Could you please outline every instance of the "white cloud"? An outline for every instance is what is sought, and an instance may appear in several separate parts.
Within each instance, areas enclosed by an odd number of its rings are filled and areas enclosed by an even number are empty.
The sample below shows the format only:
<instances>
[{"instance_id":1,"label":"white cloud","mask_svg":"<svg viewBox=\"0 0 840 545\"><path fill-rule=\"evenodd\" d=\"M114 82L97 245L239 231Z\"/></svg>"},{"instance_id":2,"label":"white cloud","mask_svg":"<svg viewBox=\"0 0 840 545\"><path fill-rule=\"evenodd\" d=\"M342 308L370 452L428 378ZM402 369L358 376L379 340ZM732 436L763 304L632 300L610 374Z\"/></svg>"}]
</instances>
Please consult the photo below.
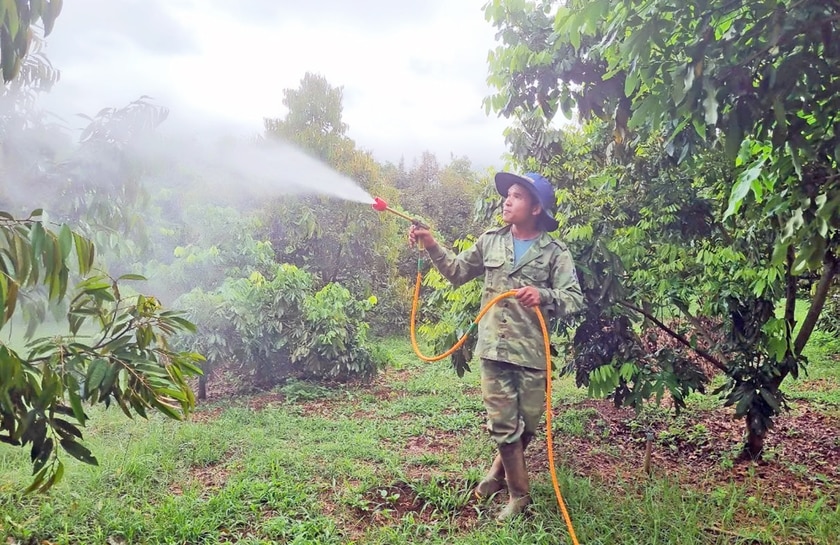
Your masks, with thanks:
<instances>
[{"instance_id":1,"label":"white cloud","mask_svg":"<svg viewBox=\"0 0 840 545\"><path fill-rule=\"evenodd\" d=\"M378 0L293 2L251 0L238 3L204 0L141 1L137 0L78 0L67 2L48 41L47 54L62 73L62 79L44 105L64 115L80 112L91 114L106 106L120 106L145 94L170 107L174 118L192 119L195 114L244 125L254 132L261 131L263 117L283 117L282 90L297 87L306 71L322 74L333 85L344 87L344 121L350 125L349 135L381 160L398 161L401 156L409 160L429 149L445 162L451 154L469 156L477 166L501 165L504 121L485 116L481 99L490 92L485 84L487 51L493 46L493 31L480 9L485 0L425 2L406 11L404 3Z\"/></svg>"}]
</instances>

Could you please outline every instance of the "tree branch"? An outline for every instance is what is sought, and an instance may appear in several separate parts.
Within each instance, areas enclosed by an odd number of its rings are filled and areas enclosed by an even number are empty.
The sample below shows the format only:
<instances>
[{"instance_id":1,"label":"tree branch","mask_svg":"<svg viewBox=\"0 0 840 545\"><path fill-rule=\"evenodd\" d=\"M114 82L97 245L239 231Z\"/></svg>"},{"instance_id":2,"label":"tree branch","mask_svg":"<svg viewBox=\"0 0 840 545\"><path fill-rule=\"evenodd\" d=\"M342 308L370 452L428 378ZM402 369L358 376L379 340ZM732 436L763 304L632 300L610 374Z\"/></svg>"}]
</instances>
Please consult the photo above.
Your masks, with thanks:
<instances>
[{"instance_id":1,"label":"tree branch","mask_svg":"<svg viewBox=\"0 0 840 545\"><path fill-rule=\"evenodd\" d=\"M824 306L832 281L837 274L840 262L831 250L827 250L825 254L823 262L824 266L823 271L809 310L794 343L794 354L798 356L806 345L811 335Z\"/></svg>"},{"instance_id":2,"label":"tree branch","mask_svg":"<svg viewBox=\"0 0 840 545\"><path fill-rule=\"evenodd\" d=\"M688 306L683 301L672 301L675 306L680 310L698 332L708 341L713 342L713 338L711 334L703 325L689 310Z\"/></svg>"},{"instance_id":3,"label":"tree branch","mask_svg":"<svg viewBox=\"0 0 840 545\"><path fill-rule=\"evenodd\" d=\"M793 265L795 258L795 254L792 246L789 246L787 251L786 268L786 300L784 317L786 325L786 338L789 339L792 337L795 325L795 314L797 283L797 277L792 274Z\"/></svg>"},{"instance_id":4,"label":"tree branch","mask_svg":"<svg viewBox=\"0 0 840 545\"><path fill-rule=\"evenodd\" d=\"M618 301L619 304L644 316L651 321L673 338L696 353L721 371L728 372L727 366L718 359L706 351L692 346L690 342L682 336L668 327L651 314L629 303L622 301Z\"/></svg>"}]
</instances>

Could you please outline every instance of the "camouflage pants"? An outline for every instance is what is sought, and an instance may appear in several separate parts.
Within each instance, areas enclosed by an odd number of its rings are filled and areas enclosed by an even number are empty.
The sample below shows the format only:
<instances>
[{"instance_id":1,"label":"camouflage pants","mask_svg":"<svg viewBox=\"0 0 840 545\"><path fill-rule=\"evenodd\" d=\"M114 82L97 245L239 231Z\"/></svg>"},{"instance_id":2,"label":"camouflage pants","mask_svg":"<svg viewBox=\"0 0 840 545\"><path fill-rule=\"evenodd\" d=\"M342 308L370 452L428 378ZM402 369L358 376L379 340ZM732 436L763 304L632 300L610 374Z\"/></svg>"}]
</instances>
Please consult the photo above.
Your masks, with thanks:
<instances>
[{"instance_id":1,"label":"camouflage pants","mask_svg":"<svg viewBox=\"0 0 840 545\"><path fill-rule=\"evenodd\" d=\"M533 369L494 360L481 359L481 386L484 403L488 418L488 427L491 437L498 444L512 443L519 440L524 432L534 434L545 409L545 383L546 374L544 370Z\"/></svg>"}]
</instances>

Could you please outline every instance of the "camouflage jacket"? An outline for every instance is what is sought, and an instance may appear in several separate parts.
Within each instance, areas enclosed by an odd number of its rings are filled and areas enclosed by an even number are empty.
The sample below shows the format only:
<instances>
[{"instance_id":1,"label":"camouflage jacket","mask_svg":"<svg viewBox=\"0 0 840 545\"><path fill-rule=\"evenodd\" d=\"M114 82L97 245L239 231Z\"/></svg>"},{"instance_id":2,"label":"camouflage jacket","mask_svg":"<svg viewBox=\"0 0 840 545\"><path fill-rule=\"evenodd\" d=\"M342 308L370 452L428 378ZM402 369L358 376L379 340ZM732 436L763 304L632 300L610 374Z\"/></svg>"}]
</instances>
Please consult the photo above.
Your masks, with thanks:
<instances>
[{"instance_id":1,"label":"camouflage jacket","mask_svg":"<svg viewBox=\"0 0 840 545\"><path fill-rule=\"evenodd\" d=\"M428 250L432 262L445 278L457 286L484 274L484 287L482 297L482 307L498 294L509 290L530 286L538 288L541 300L541 309L545 318L561 317L583 308L583 297L577 278L572 257L566 246L543 232L515 265L511 227L506 227L490 230L481 235L473 246L457 255L439 245ZM494 305L480 321L475 355L483 358L506 362L530 368L545 369L545 352L540 326L534 309L525 307L513 298L507 298Z\"/></svg>"}]
</instances>

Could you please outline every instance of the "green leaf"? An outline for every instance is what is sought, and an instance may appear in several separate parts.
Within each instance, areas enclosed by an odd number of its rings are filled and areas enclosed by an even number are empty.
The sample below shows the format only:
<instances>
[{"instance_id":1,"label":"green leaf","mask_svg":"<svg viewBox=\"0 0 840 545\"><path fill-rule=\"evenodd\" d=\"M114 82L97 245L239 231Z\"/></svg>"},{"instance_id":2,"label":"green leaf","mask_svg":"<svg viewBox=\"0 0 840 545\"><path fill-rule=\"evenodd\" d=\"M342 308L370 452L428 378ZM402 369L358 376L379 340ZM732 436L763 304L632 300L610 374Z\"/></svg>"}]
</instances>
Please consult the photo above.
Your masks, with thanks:
<instances>
[{"instance_id":1,"label":"green leaf","mask_svg":"<svg viewBox=\"0 0 840 545\"><path fill-rule=\"evenodd\" d=\"M773 101L773 111L778 128L783 130L787 130L787 124L784 105L780 97L776 96Z\"/></svg>"},{"instance_id":2,"label":"green leaf","mask_svg":"<svg viewBox=\"0 0 840 545\"><path fill-rule=\"evenodd\" d=\"M770 337L767 342L768 353L773 356L776 362L781 362L786 354L788 349L788 343L784 338L776 337Z\"/></svg>"},{"instance_id":3,"label":"green leaf","mask_svg":"<svg viewBox=\"0 0 840 545\"><path fill-rule=\"evenodd\" d=\"M151 400L151 405L157 409L162 413L168 417L175 420L183 420L184 416L179 412L178 413L177 407L170 405L156 397Z\"/></svg>"},{"instance_id":4,"label":"green leaf","mask_svg":"<svg viewBox=\"0 0 840 545\"><path fill-rule=\"evenodd\" d=\"M734 161L737 156L743 141L743 129L740 124L735 111L729 113L728 127L724 136L725 152L726 156L730 161Z\"/></svg>"},{"instance_id":5,"label":"green leaf","mask_svg":"<svg viewBox=\"0 0 840 545\"><path fill-rule=\"evenodd\" d=\"M16 2L12 0L3 0L6 7L6 15L7 17L6 22L7 28L12 39L16 37L21 25L21 21L20 16Z\"/></svg>"},{"instance_id":6,"label":"green leaf","mask_svg":"<svg viewBox=\"0 0 840 545\"><path fill-rule=\"evenodd\" d=\"M798 148L793 148L788 141L786 145L787 150L789 154L796 173L799 180L802 180L802 168Z\"/></svg>"},{"instance_id":7,"label":"green leaf","mask_svg":"<svg viewBox=\"0 0 840 545\"><path fill-rule=\"evenodd\" d=\"M742 396L738 402L737 401L735 412L736 416L742 416L746 415L752 403L753 397L753 391L746 391Z\"/></svg>"},{"instance_id":8,"label":"green leaf","mask_svg":"<svg viewBox=\"0 0 840 545\"><path fill-rule=\"evenodd\" d=\"M31 227L30 232L30 241L33 260L38 260L43 251L46 239L46 233L41 223L36 221Z\"/></svg>"},{"instance_id":9,"label":"green leaf","mask_svg":"<svg viewBox=\"0 0 840 545\"><path fill-rule=\"evenodd\" d=\"M98 465L98 462L89 450L81 444L73 440L67 439L62 439L60 442L61 447L69 454L81 462L91 465Z\"/></svg>"},{"instance_id":10,"label":"green leaf","mask_svg":"<svg viewBox=\"0 0 840 545\"><path fill-rule=\"evenodd\" d=\"M84 426L87 420L87 416L83 409L81 397L78 390L78 386L74 378L72 382L73 386L68 389L68 395L75 418Z\"/></svg>"},{"instance_id":11,"label":"green leaf","mask_svg":"<svg viewBox=\"0 0 840 545\"><path fill-rule=\"evenodd\" d=\"M44 493L63 478L64 472L64 465L60 460L56 460L55 468L53 472L47 480L38 490L40 493Z\"/></svg>"},{"instance_id":12,"label":"green leaf","mask_svg":"<svg viewBox=\"0 0 840 545\"><path fill-rule=\"evenodd\" d=\"M702 119L698 118L694 118L692 121L693 126L697 134L702 140L706 140L706 125Z\"/></svg>"},{"instance_id":13,"label":"green leaf","mask_svg":"<svg viewBox=\"0 0 840 545\"><path fill-rule=\"evenodd\" d=\"M0 272L0 330L3 327L7 319L11 314L7 308L8 282L4 273Z\"/></svg>"},{"instance_id":14,"label":"green leaf","mask_svg":"<svg viewBox=\"0 0 840 545\"><path fill-rule=\"evenodd\" d=\"M631 97L638 86L639 80L638 71L632 70L626 74L624 92L626 97Z\"/></svg>"},{"instance_id":15,"label":"green leaf","mask_svg":"<svg viewBox=\"0 0 840 545\"><path fill-rule=\"evenodd\" d=\"M679 106L683 101L686 95L686 83L685 79L682 75L686 70L685 66L674 69L671 73L671 80L672 84L671 95L673 101L676 106Z\"/></svg>"},{"instance_id":16,"label":"green leaf","mask_svg":"<svg viewBox=\"0 0 840 545\"><path fill-rule=\"evenodd\" d=\"M178 325L179 329L192 333L196 333L196 325L184 318L175 316L169 318L169 320Z\"/></svg>"},{"instance_id":17,"label":"green leaf","mask_svg":"<svg viewBox=\"0 0 840 545\"><path fill-rule=\"evenodd\" d=\"M118 281L127 280L144 281L148 279L144 276L139 274L125 274L123 275L122 275L117 279Z\"/></svg>"},{"instance_id":18,"label":"green leaf","mask_svg":"<svg viewBox=\"0 0 840 545\"><path fill-rule=\"evenodd\" d=\"M581 38L580 29L574 25L570 30L569 37L569 41L576 51L580 50Z\"/></svg>"},{"instance_id":19,"label":"green leaf","mask_svg":"<svg viewBox=\"0 0 840 545\"><path fill-rule=\"evenodd\" d=\"M73 245L73 234L68 225L64 224L61 227L58 240L59 244L61 260L63 263L68 257Z\"/></svg>"},{"instance_id":20,"label":"green leaf","mask_svg":"<svg viewBox=\"0 0 840 545\"><path fill-rule=\"evenodd\" d=\"M37 450L33 447L33 454L37 454L33 458L33 475L39 473L45 466L53 452L54 442L52 438L47 437Z\"/></svg>"},{"instance_id":21,"label":"green leaf","mask_svg":"<svg viewBox=\"0 0 840 545\"><path fill-rule=\"evenodd\" d=\"M76 426L62 419L55 418L51 420L52 426L66 439L72 439L73 437L82 438L82 433Z\"/></svg>"},{"instance_id":22,"label":"green leaf","mask_svg":"<svg viewBox=\"0 0 840 545\"><path fill-rule=\"evenodd\" d=\"M85 275L89 273L92 261L90 253L91 253L92 247L89 241L80 235L74 233L73 236L79 270L80 274Z\"/></svg>"},{"instance_id":23,"label":"green leaf","mask_svg":"<svg viewBox=\"0 0 840 545\"><path fill-rule=\"evenodd\" d=\"M781 407L778 401L773 394L764 388L759 388L759 392L763 400L768 404L775 414L781 413Z\"/></svg>"},{"instance_id":24,"label":"green leaf","mask_svg":"<svg viewBox=\"0 0 840 545\"><path fill-rule=\"evenodd\" d=\"M41 487L47 474L49 467L43 467L34 477L32 483L24 490L24 494L28 494L38 489Z\"/></svg>"},{"instance_id":25,"label":"green leaf","mask_svg":"<svg viewBox=\"0 0 840 545\"><path fill-rule=\"evenodd\" d=\"M753 183L761 176L764 163L764 159L757 161L749 168L742 172L738 177L731 194L726 212L724 214L724 219L734 214L739 210L744 199L753 187Z\"/></svg>"},{"instance_id":26,"label":"green leaf","mask_svg":"<svg viewBox=\"0 0 840 545\"><path fill-rule=\"evenodd\" d=\"M86 398L90 396L102 383L107 373L109 366L106 360L102 359L94 359L88 367L84 388Z\"/></svg>"}]
</instances>

